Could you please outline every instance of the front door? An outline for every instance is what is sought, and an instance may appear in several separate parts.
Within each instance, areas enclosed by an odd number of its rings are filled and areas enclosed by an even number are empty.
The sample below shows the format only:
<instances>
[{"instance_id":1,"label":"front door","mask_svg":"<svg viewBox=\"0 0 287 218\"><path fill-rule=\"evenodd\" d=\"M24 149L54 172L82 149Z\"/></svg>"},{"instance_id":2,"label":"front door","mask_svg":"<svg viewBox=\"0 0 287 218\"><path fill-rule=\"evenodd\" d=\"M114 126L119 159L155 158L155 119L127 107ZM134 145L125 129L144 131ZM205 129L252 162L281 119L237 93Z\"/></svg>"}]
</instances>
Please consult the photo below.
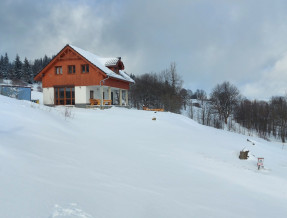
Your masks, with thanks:
<instances>
[{"instance_id":1,"label":"front door","mask_svg":"<svg viewBox=\"0 0 287 218\"><path fill-rule=\"evenodd\" d=\"M112 103L111 104L113 105L113 92L111 92L111 101Z\"/></svg>"}]
</instances>

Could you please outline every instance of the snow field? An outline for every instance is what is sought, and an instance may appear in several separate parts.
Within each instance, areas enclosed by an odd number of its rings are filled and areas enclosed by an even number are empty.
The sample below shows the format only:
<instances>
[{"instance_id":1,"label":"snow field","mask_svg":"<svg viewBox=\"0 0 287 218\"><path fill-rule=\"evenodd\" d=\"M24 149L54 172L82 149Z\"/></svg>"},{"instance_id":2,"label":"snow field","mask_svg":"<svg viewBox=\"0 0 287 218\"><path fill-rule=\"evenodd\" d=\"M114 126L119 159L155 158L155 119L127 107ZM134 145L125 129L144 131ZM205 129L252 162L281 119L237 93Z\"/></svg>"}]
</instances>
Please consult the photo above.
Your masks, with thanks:
<instances>
[{"instance_id":1,"label":"snow field","mask_svg":"<svg viewBox=\"0 0 287 218\"><path fill-rule=\"evenodd\" d=\"M64 218L79 217L83 218L98 217L219 217L286 217L287 211L287 166L286 149L282 149L280 143L270 142L200 125L186 117L166 112L139 111L130 109L114 108L106 110L72 108L72 118L64 118L65 107L52 108L0 96L0 217L15 218L23 217ZM239 153L245 146L250 152L250 158L246 160L238 160ZM257 170L257 157L265 157L265 170ZM253 141L256 145L247 142L247 138ZM154 116L158 119L152 122Z\"/></svg>"}]
</instances>

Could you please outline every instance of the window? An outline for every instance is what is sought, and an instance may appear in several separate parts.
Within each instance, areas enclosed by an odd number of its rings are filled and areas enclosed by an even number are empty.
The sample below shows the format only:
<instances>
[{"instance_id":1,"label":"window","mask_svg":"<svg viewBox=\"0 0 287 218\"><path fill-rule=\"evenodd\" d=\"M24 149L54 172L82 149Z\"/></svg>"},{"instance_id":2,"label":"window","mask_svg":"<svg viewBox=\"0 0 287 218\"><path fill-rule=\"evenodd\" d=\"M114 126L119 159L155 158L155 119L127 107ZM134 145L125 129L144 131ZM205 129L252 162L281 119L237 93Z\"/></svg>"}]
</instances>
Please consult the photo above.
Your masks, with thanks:
<instances>
[{"instance_id":1,"label":"window","mask_svg":"<svg viewBox=\"0 0 287 218\"><path fill-rule=\"evenodd\" d=\"M69 65L68 68L68 74L75 74L75 65Z\"/></svg>"},{"instance_id":2,"label":"window","mask_svg":"<svg viewBox=\"0 0 287 218\"><path fill-rule=\"evenodd\" d=\"M88 73L89 71L89 65L81 65L82 71L82 73Z\"/></svg>"},{"instance_id":3,"label":"window","mask_svg":"<svg viewBox=\"0 0 287 218\"><path fill-rule=\"evenodd\" d=\"M56 75L58 75L62 74L62 66L57 66L56 65L55 70Z\"/></svg>"},{"instance_id":4,"label":"window","mask_svg":"<svg viewBox=\"0 0 287 218\"><path fill-rule=\"evenodd\" d=\"M90 92L90 99L94 99L94 91L92 89Z\"/></svg>"},{"instance_id":5,"label":"window","mask_svg":"<svg viewBox=\"0 0 287 218\"><path fill-rule=\"evenodd\" d=\"M75 103L75 88L73 87L55 87L55 105L74 105Z\"/></svg>"}]
</instances>

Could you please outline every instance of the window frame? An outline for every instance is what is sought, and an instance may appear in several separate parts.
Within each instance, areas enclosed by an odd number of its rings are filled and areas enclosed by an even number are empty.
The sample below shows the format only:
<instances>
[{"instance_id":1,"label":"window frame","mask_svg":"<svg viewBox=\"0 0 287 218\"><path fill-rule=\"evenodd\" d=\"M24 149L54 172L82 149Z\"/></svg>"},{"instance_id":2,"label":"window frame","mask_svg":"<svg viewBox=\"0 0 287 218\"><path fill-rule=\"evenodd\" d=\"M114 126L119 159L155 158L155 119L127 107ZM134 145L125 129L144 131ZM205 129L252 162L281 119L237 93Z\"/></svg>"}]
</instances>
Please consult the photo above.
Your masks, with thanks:
<instances>
[{"instance_id":1,"label":"window frame","mask_svg":"<svg viewBox=\"0 0 287 218\"><path fill-rule=\"evenodd\" d=\"M94 90L90 90L90 99L94 99Z\"/></svg>"},{"instance_id":2,"label":"window frame","mask_svg":"<svg viewBox=\"0 0 287 218\"><path fill-rule=\"evenodd\" d=\"M76 66L74 65L68 65L67 72L67 73L71 75L71 74L75 74L76 72ZM70 72L70 70L71 70L71 71Z\"/></svg>"},{"instance_id":3,"label":"window frame","mask_svg":"<svg viewBox=\"0 0 287 218\"><path fill-rule=\"evenodd\" d=\"M54 87L54 105L75 105L75 87L73 86L58 86ZM64 95L62 97L61 95L61 91ZM68 104L66 103L71 102ZM69 94L66 93L70 92L69 93ZM68 96L70 97L67 97Z\"/></svg>"},{"instance_id":4,"label":"window frame","mask_svg":"<svg viewBox=\"0 0 287 218\"><path fill-rule=\"evenodd\" d=\"M84 74L89 73L89 64L82 64L81 67L81 73Z\"/></svg>"},{"instance_id":5,"label":"window frame","mask_svg":"<svg viewBox=\"0 0 287 218\"><path fill-rule=\"evenodd\" d=\"M63 73L62 66L55 66L55 74L58 75L63 75ZM58 71L58 69L59 69L59 70Z\"/></svg>"}]
</instances>

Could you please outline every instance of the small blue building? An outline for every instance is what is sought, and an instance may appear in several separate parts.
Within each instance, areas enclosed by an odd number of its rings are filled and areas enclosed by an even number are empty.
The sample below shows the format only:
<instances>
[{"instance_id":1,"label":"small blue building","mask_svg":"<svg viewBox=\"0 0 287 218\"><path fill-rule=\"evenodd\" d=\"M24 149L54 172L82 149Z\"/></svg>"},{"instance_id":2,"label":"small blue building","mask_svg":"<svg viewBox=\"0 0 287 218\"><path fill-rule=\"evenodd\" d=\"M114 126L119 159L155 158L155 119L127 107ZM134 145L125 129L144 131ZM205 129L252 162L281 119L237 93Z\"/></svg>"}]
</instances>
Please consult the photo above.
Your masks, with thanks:
<instances>
[{"instance_id":1,"label":"small blue building","mask_svg":"<svg viewBox=\"0 0 287 218\"><path fill-rule=\"evenodd\" d=\"M26 100L31 101L31 87L26 86L10 85L1 85L0 83L0 94L2 94L2 95L14 98L21 100Z\"/></svg>"}]
</instances>

